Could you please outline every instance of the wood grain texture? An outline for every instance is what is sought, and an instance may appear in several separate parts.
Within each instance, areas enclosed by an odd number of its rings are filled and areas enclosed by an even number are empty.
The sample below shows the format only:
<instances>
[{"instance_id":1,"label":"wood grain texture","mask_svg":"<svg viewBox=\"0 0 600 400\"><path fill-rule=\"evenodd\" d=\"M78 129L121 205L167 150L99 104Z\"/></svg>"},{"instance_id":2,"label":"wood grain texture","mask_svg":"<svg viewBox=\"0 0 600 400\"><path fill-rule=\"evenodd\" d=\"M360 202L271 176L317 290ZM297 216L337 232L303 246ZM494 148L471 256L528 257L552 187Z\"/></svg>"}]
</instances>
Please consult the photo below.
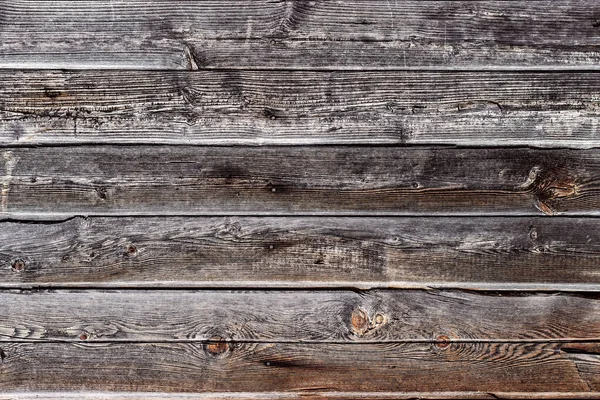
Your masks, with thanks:
<instances>
[{"instance_id":1,"label":"wood grain texture","mask_svg":"<svg viewBox=\"0 0 600 400\"><path fill-rule=\"evenodd\" d=\"M600 146L600 73L478 72L458 72L372 71L368 72L254 71L139 72L127 71L0 71L0 145L77 144L197 144L201 145L322 144L357 144L504 146L526 146L587 148Z\"/></svg>"},{"instance_id":2,"label":"wood grain texture","mask_svg":"<svg viewBox=\"0 0 600 400\"><path fill-rule=\"evenodd\" d=\"M0 222L0 288L68 286L83 287L295 287L352 287L356 288L389 287L433 287L547 290L598 290L600 283L600 220L582 218L465 218L455 217L365 218L321 217L101 218L90 217L54 223Z\"/></svg>"},{"instance_id":3,"label":"wood grain texture","mask_svg":"<svg viewBox=\"0 0 600 400\"><path fill-rule=\"evenodd\" d=\"M505 391L509 388L516 392L594 392L600 384L600 360L594 343L577 343L584 353L573 353L570 343L455 343L443 348L426 343L380 344L299 344L277 343L226 345L217 354L210 346L194 343L98 344L38 343L2 343L3 361L0 365L0 384L4 390L92 390L190 392L259 392L286 391L316 395L320 392L410 392Z\"/></svg>"},{"instance_id":4,"label":"wood grain texture","mask_svg":"<svg viewBox=\"0 0 600 400\"><path fill-rule=\"evenodd\" d=\"M543 68L582 67L597 68L600 58L598 54L600 9L597 3L589 0L549 1L375 1L364 0L320 1L285 0L281 1L214 1L122 0L65 1L18 0L0 3L0 68L117 68L121 69L290 68L366 69L373 68Z\"/></svg>"},{"instance_id":5,"label":"wood grain texture","mask_svg":"<svg viewBox=\"0 0 600 400\"><path fill-rule=\"evenodd\" d=\"M385 215L428 214L492 215L498 214L541 215L545 214L598 215L600 210L598 187L600 172L600 150L469 149L374 147L272 147L264 148L119 146L79 147L66 148L23 148L3 151L0 171L2 182L1 213L2 217L60 217L76 215L98 215L315 214Z\"/></svg>"},{"instance_id":6,"label":"wood grain texture","mask_svg":"<svg viewBox=\"0 0 600 400\"><path fill-rule=\"evenodd\" d=\"M22 400L26 399L47 400L65 399L100 400L133 400L162 399L166 397L177 400L244 400L313 399L375 400L420 399L442 400L451 399L469 400L474 399L480 400L511 399L519 400L528 399L574 399L578 400L599 399L600 394L596 392L488 392L479 391L471 392L466 391L454 392L371 392L367 391L359 392L325 392L316 390L309 393L307 391L293 392L191 392L184 393L146 392L86 391L67 392L63 391L12 391L0 393L0 400Z\"/></svg>"},{"instance_id":7,"label":"wood grain texture","mask_svg":"<svg viewBox=\"0 0 600 400\"><path fill-rule=\"evenodd\" d=\"M207 290L199 291L139 290L133 291L60 290L30 292L0 291L0 342L26 341L39 343L55 341L78 342L207 342L209 350L219 351L221 347L236 343L359 343L372 342L385 343L430 342L443 349L452 343L497 341L510 342L589 341L600 340L600 295L511 293L405 290L381 290L358 292L344 290L332 291L221 291Z\"/></svg>"}]
</instances>

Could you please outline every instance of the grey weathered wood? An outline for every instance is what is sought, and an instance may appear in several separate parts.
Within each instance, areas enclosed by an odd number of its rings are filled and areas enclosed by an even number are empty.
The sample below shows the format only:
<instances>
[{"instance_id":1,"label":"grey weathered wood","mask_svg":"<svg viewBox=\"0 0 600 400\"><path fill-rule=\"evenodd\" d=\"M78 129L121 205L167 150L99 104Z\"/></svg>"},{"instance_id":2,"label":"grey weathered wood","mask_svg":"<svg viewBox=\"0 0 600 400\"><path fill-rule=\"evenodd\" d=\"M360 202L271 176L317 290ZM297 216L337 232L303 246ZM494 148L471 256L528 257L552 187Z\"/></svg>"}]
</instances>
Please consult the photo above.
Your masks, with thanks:
<instances>
[{"instance_id":1,"label":"grey weathered wood","mask_svg":"<svg viewBox=\"0 0 600 400\"><path fill-rule=\"evenodd\" d=\"M319 392L351 392L358 391L379 392L433 392L482 391L488 393L498 391L530 392L595 392L600 384L600 357L595 343L546 343L455 343L441 348L430 343L376 344L289 344L283 343L202 345L196 343L98 344L46 343L6 343L1 346L5 358L0 365L0 385L4 391L29 390L95 390L185 392L258 392L289 391L316 396Z\"/></svg>"},{"instance_id":2,"label":"grey weathered wood","mask_svg":"<svg viewBox=\"0 0 600 400\"><path fill-rule=\"evenodd\" d=\"M250 400L307 399L311 400L327 398L350 400L365 400L382 399L386 400L409 399L458 399L462 400L475 399L491 400L496 399L514 399L518 400L529 399L572 399L583 400L600 398L600 393L594 392L488 392L479 391L471 392L466 391L454 392L373 392L368 391L360 392L325 392L316 390L309 393L305 391L299 392L207 392L183 393L147 392L78 391L74 392L55 391L51 392L43 391L24 391L0 393L0 400L21 400L25 399L48 400L64 399L129 400L162 399L166 397L177 400L184 399L209 400Z\"/></svg>"},{"instance_id":3,"label":"grey weathered wood","mask_svg":"<svg viewBox=\"0 0 600 400\"><path fill-rule=\"evenodd\" d=\"M408 68L507 68L512 67L551 68L576 67L597 68L600 60L597 49L600 43L598 34L600 9L597 2L588 0L550 1L382 1L360 0L328 1L231 1L223 0L213 1L125 0L57 1L16 0L0 2L0 68L124 68L141 69L254 68L327 68L331 69Z\"/></svg>"},{"instance_id":4,"label":"grey weathered wood","mask_svg":"<svg viewBox=\"0 0 600 400\"><path fill-rule=\"evenodd\" d=\"M582 217L600 216L600 52L600 6L591 0L551 2L325 0L321 1L18 0L0 2L0 147L0 289L0 399L33 397L136 398L155 391L163 397L258 398L589 398L600 398L600 219ZM220 147L212 145L266 145L287 147ZM409 145L455 145L467 148L413 147ZM536 151L518 146L571 148ZM549 219L541 214L569 216Z\"/></svg>"},{"instance_id":5,"label":"grey weathered wood","mask_svg":"<svg viewBox=\"0 0 600 400\"><path fill-rule=\"evenodd\" d=\"M456 291L382 290L358 292L348 291L171 291L139 290L134 291L61 290L57 291L18 292L0 291L0 342L15 341L124 342L223 341L240 343L281 342L345 343L378 342L434 342L441 348L455 342L484 342L488 341L529 342L600 340L600 296L594 295L515 293L476 293Z\"/></svg>"},{"instance_id":6,"label":"grey weathered wood","mask_svg":"<svg viewBox=\"0 0 600 400\"><path fill-rule=\"evenodd\" d=\"M450 287L482 289L598 290L600 283L600 220L575 218L454 218L386 218L298 217L124 218L92 218L53 223L0 222L0 287L78 286L83 287L297 287Z\"/></svg>"},{"instance_id":7,"label":"grey weathered wood","mask_svg":"<svg viewBox=\"0 0 600 400\"><path fill-rule=\"evenodd\" d=\"M598 215L600 211L599 181L600 173L600 150L469 149L378 147L261 147L257 148L120 146L78 147L64 148L24 148L2 151L3 164L0 168L2 182L1 217L37 217L48 218L74 215L275 214L435 214L486 215L503 214L539 215L544 214Z\"/></svg>"},{"instance_id":8,"label":"grey weathered wood","mask_svg":"<svg viewBox=\"0 0 600 400\"><path fill-rule=\"evenodd\" d=\"M530 146L587 148L600 146L599 111L600 73L417 72L381 71L362 72L258 71L135 72L131 71L0 71L0 145L136 143L141 144L353 144L452 144L474 146Z\"/></svg>"}]
</instances>

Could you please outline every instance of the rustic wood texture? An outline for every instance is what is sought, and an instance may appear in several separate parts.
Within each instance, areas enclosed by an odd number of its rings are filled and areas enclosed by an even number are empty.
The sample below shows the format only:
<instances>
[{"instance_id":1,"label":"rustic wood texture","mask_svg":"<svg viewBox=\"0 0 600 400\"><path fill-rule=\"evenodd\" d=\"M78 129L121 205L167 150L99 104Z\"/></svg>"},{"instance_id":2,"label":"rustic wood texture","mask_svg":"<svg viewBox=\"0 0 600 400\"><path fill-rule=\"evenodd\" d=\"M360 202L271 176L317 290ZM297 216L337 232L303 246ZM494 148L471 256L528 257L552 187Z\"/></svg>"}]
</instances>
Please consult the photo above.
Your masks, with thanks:
<instances>
[{"instance_id":1,"label":"rustic wood texture","mask_svg":"<svg viewBox=\"0 0 600 400\"><path fill-rule=\"evenodd\" d=\"M296 343L235 343L218 345L191 343L107 343L103 344L43 343L2 343L3 361L0 365L0 384L4 390L94 390L188 392L257 392L288 391L313 395L323 392L416 392L500 391L531 392L595 392L600 384L600 358L596 343L453 343L441 348L431 343L306 344Z\"/></svg>"},{"instance_id":2,"label":"rustic wood texture","mask_svg":"<svg viewBox=\"0 0 600 400\"><path fill-rule=\"evenodd\" d=\"M308 399L325 399L364 400L383 399L388 400L407 399L412 400L417 399L430 399L434 400L459 398L463 400L476 399L490 400L499 399L514 399L518 400L529 399L575 399L579 400L594 399L599 399L600 395L596 392L489 392L478 391L472 392L467 391L453 392L371 392L367 391L359 392L326 392L315 390L310 393L306 391L286 392L204 392L170 393L151 391L153 392L77 391L73 392L57 391L50 392L46 391L12 391L0 393L0 400L21 400L25 399L48 400L62 399L107 400L141 400L163 398L176 399L217 400L251 400Z\"/></svg>"},{"instance_id":3,"label":"rustic wood texture","mask_svg":"<svg viewBox=\"0 0 600 400\"><path fill-rule=\"evenodd\" d=\"M75 144L239 144L250 145L273 144L387 144L410 145L452 144L468 146L529 146L587 148L599 146L600 73L558 72L554 73L370 71L365 72L261 71L134 72L129 71L0 71L0 145Z\"/></svg>"},{"instance_id":4,"label":"rustic wood texture","mask_svg":"<svg viewBox=\"0 0 600 400\"><path fill-rule=\"evenodd\" d=\"M213 0L0 0L0 399L92 399L191 398L201 399L600 398L600 5L592 0L531 1Z\"/></svg>"},{"instance_id":5,"label":"rustic wood texture","mask_svg":"<svg viewBox=\"0 0 600 400\"><path fill-rule=\"evenodd\" d=\"M467 149L374 147L262 147L258 148L118 146L84 147L77 146L65 148L23 148L2 151L3 164L0 168L2 180L1 215L7 217L35 216L48 218L75 215L103 215L308 214L437 214L598 215L600 210L598 179L600 175L600 150Z\"/></svg>"},{"instance_id":6,"label":"rustic wood texture","mask_svg":"<svg viewBox=\"0 0 600 400\"><path fill-rule=\"evenodd\" d=\"M449 287L478 289L597 290L600 284L600 220L581 218L453 218L416 218L267 217L157 218L91 218L52 223L0 222L0 287L7 288L57 286L96 287L170 287L174 288L209 287L352 287L362 289L376 287Z\"/></svg>"},{"instance_id":7,"label":"rustic wood texture","mask_svg":"<svg viewBox=\"0 0 600 400\"><path fill-rule=\"evenodd\" d=\"M0 2L0 68L118 68L123 69L288 68L353 69L386 68L557 68L580 67L597 68L600 61L598 53L600 8L597 2L588 0L552 1L373 1L367 0L313 1L291 0L263 1L243 0L235 1L103 0L73 1L16 0Z\"/></svg>"},{"instance_id":8,"label":"rustic wood texture","mask_svg":"<svg viewBox=\"0 0 600 400\"><path fill-rule=\"evenodd\" d=\"M535 342L600 340L600 295L524 293L478 293L458 291L378 290L359 292L343 290L321 291L170 291L141 290L131 291L60 290L30 292L0 291L0 342L24 341L29 342L189 342L206 341L215 348L228 345L220 342L251 343L364 343L368 342L387 343L420 342L435 343L440 349L456 342Z\"/></svg>"}]
</instances>

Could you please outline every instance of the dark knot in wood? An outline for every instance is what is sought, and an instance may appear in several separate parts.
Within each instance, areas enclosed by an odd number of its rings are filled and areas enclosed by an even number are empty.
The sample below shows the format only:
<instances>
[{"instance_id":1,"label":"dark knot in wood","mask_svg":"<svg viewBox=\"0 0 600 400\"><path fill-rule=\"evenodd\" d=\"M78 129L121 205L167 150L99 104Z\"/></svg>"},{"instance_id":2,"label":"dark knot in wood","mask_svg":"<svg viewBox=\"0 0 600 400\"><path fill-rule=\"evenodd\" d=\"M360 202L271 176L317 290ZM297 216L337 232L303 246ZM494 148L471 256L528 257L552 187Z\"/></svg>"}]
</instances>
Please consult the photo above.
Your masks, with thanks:
<instances>
[{"instance_id":1,"label":"dark knot in wood","mask_svg":"<svg viewBox=\"0 0 600 400\"><path fill-rule=\"evenodd\" d=\"M358 308L353 311L350 319L352 331L359 336L363 336L369 332L378 329L385 324L387 320L385 316L380 313L376 313L373 317L369 317L367 312L359 308Z\"/></svg>"},{"instance_id":2,"label":"dark knot in wood","mask_svg":"<svg viewBox=\"0 0 600 400\"><path fill-rule=\"evenodd\" d=\"M450 338L446 335L441 334L443 335L438 335L436 338L436 344L435 342L436 347L441 348L439 349L444 349L450 346Z\"/></svg>"},{"instance_id":3,"label":"dark knot in wood","mask_svg":"<svg viewBox=\"0 0 600 400\"><path fill-rule=\"evenodd\" d=\"M223 338L219 336L212 336L209 340L205 347L206 351L209 355L219 357L224 356L227 352L231 350L230 344Z\"/></svg>"}]
</instances>

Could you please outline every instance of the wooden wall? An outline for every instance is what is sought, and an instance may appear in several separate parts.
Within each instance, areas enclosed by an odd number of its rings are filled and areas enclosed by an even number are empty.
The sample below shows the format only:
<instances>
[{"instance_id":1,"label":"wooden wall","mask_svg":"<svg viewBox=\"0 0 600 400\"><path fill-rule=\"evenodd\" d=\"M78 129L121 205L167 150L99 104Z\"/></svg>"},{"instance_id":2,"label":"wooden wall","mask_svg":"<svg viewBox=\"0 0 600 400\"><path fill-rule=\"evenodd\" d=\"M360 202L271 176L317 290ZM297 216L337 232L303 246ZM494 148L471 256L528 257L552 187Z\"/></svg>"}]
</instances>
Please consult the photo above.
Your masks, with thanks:
<instances>
[{"instance_id":1,"label":"wooden wall","mask_svg":"<svg viewBox=\"0 0 600 400\"><path fill-rule=\"evenodd\" d=\"M593 0L521 1L283 0L0 0L0 399L193 399L600 398L600 3Z\"/></svg>"}]
</instances>

